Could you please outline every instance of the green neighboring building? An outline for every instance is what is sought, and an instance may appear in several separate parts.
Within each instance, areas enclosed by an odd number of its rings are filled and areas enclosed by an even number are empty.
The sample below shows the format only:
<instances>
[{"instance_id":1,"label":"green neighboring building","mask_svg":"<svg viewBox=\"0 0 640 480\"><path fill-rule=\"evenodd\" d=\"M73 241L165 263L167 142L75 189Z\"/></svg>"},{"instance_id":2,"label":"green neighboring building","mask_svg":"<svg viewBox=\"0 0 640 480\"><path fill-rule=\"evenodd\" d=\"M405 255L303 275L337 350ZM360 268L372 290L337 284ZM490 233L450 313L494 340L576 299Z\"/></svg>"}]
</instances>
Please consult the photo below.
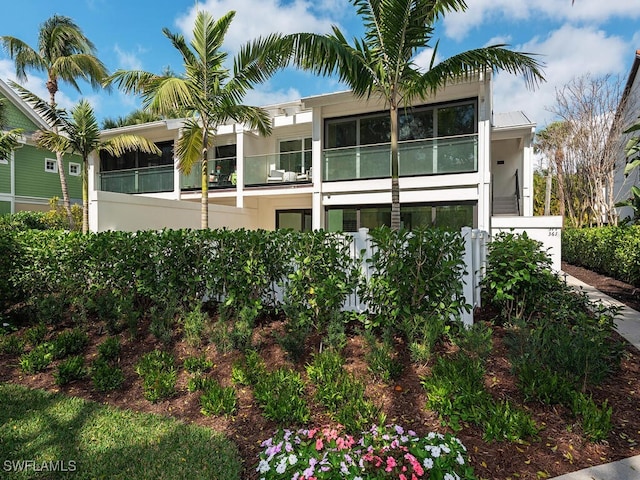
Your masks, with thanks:
<instances>
[{"instance_id":1,"label":"green neighboring building","mask_svg":"<svg viewBox=\"0 0 640 480\"><path fill-rule=\"evenodd\" d=\"M0 214L30 210L49 211L49 199L55 196L62 198L59 176L55 154L47 150L37 148L32 136L36 131L50 128L45 121L4 82L0 80L0 98L5 99L5 109L6 129L22 128L23 132L21 143L9 158L0 158ZM74 203L81 203L81 158L75 155L66 154L63 159L70 199Z\"/></svg>"}]
</instances>

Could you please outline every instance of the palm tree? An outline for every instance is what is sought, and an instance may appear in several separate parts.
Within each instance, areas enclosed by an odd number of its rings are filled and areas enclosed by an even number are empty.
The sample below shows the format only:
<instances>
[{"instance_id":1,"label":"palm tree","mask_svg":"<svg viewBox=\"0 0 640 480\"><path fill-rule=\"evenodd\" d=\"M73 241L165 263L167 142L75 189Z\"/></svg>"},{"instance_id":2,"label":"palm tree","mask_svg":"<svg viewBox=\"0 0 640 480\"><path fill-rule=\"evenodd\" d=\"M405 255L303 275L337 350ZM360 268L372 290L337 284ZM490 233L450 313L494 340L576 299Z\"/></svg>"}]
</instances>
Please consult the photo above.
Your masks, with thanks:
<instances>
[{"instance_id":1,"label":"palm tree","mask_svg":"<svg viewBox=\"0 0 640 480\"><path fill-rule=\"evenodd\" d=\"M100 138L100 129L92 107L86 100L82 100L68 112L53 108L34 94L14 83L12 86L18 90L21 97L27 102L51 124L55 126L56 130L41 130L36 137L36 142L39 147L48 149L55 152L77 154L81 157L82 175L83 222L82 227L83 234L88 232L88 159L91 154L104 151L115 157L121 156L130 151L138 151L161 155L160 149L152 142L143 137L137 135L121 134L103 141Z\"/></svg>"},{"instance_id":2,"label":"palm tree","mask_svg":"<svg viewBox=\"0 0 640 480\"><path fill-rule=\"evenodd\" d=\"M126 92L140 94L143 101L143 107L153 113L169 115L173 112L184 112L186 117L181 135L176 145L179 169L188 174L197 163L201 162L202 193L201 204L201 228L208 228L208 152L214 145L217 127L231 120L242 123L264 135L271 134L270 118L264 109L240 104L247 91L256 83L263 82L284 64L290 52L278 34L255 40L243 47L234 59L233 72L224 66L227 56L221 49L224 39L235 14L232 10L215 21L207 12L198 12L195 22L192 41L188 45L182 35L171 33L166 27L162 31L182 57L185 73L181 75L166 70L161 76L141 71L117 71L108 79Z\"/></svg>"},{"instance_id":3,"label":"palm tree","mask_svg":"<svg viewBox=\"0 0 640 480\"><path fill-rule=\"evenodd\" d=\"M557 179L559 209L559 213L564 219L565 211L565 189L564 166L564 160L565 148L567 144L568 133L568 125L564 122L556 121L548 125L536 134L536 141L535 145L536 149L546 155L549 160L547 176L547 187L546 197L550 199L553 168L551 162L555 168ZM549 215L549 201L545 201L545 215Z\"/></svg>"},{"instance_id":4,"label":"palm tree","mask_svg":"<svg viewBox=\"0 0 640 480\"><path fill-rule=\"evenodd\" d=\"M464 0L351 0L364 24L364 39L355 39L352 46L335 25L331 34L324 35L310 34L295 34L287 38L293 42L294 61L301 67L325 75L337 74L341 81L346 83L357 97L369 97L373 94L380 95L389 109L390 117L392 200L391 228L397 230L400 226L398 143L398 109L402 106L411 106L416 99L422 100L450 81L471 76L486 70L504 70L511 73L522 74L529 85L533 85L542 80L541 65L528 54L509 51L503 44L466 51L434 64L438 43L431 45L436 23L448 13L466 10L467 6ZM434 48L431 64L426 71L421 71L414 62L417 52L429 46Z\"/></svg>"},{"instance_id":5,"label":"palm tree","mask_svg":"<svg viewBox=\"0 0 640 480\"><path fill-rule=\"evenodd\" d=\"M55 97L58 90L59 81L66 82L80 92L77 80L81 79L89 83L93 88L99 88L103 79L108 73L106 68L103 64L95 55L96 49L93 43L85 36L80 28L69 17L54 15L41 25L39 33L37 49L31 47L21 40L11 36L0 36L0 42L10 57L15 63L17 79L22 82L27 80L26 70L30 69L47 73L46 87L50 97L49 103L52 108L56 107ZM56 152L57 161L64 206L73 229L73 224L66 178L62 161L63 152Z\"/></svg>"}]
</instances>

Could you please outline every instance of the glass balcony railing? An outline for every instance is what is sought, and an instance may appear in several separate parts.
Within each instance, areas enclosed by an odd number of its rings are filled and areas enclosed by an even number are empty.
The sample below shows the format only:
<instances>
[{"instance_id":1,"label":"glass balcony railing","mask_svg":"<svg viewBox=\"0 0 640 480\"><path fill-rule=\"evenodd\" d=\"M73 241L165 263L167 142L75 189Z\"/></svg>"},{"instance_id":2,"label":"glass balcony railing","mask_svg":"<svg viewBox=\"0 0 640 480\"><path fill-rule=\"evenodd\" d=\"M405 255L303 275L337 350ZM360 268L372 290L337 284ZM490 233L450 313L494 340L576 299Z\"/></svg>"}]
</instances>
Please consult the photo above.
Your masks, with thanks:
<instances>
[{"instance_id":1,"label":"glass balcony railing","mask_svg":"<svg viewBox=\"0 0 640 480\"><path fill-rule=\"evenodd\" d=\"M477 171L477 135L471 135L422 140L403 141L399 143L399 176L412 176L472 172ZM323 150L323 181L332 181L361 179L382 178L391 176L390 153L390 143L373 145L330 149Z\"/></svg>"},{"instance_id":2,"label":"glass balcony railing","mask_svg":"<svg viewBox=\"0 0 640 480\"><path fill-rule=\"evenodd\" d=\"M144 193L153 193L173 191L174 187L174 172L173 165L165 165L161 166L132 169L100 172L100 190L121 193L135 194Z\"/></svg>"},{"instance_id":3,"label":"glass balcony railing","mask_svg":"<svg viewBox=\"0 0 640 480\"><path fill-rule=\"evenodd\" d=\"M244 182L245 186L275 185L285 183L307 183L311 182L311 151L308 150L293 152L285 152L274 154L244 157Z\"/></svg>"},{"instance_id":4,"label":"glass balcony railing","mask_svg":"<svg viewBox=\"0 0 640 480\"><path fill-rule=\"evenodd\" d=\"M209 189L217 189L234 188L236 184L236 157L227 157L214 159L208 161L209 175L208 174L209 184ZM190 174L181 173L180 178L180 184L181 190L200 190L202 184L201 167L202 163L198 162L192 166Z\"/></svg>"}]
</instances>

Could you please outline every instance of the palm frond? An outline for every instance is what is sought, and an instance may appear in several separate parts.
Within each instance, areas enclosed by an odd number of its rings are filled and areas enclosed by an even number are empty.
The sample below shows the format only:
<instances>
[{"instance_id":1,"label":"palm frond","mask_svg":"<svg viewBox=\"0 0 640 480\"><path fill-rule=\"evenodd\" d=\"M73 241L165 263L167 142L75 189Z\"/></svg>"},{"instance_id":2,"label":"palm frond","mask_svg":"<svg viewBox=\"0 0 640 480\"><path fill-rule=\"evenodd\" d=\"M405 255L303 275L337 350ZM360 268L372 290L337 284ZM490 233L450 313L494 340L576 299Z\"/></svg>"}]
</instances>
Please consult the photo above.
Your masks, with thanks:
<instances>
[{"instance_id":1,"label":"palm frond","mask_svg":"<svg viewBox=\"0 0 640 480\"><path fill-rule=\"evenodd\" d=\"M1 36L0 41L4 49L10 58L14 60L16 70L16 76L19 81L27 81L26 69L31 68L40 71L46 71L46 65L43 59L36 51L23 41L14 37L8 36Z\"/></svg>"},{"instance_id":2,"label":"palm frond","mask_svg":"<svg viewBox=\"0 0 640 480\"><path fill-rule=\"evenodd\" d=\"M121 156L130 151L138 151L146 153L161 155L162 153L160 149L151 141L142 136L129 134L122 134L104 141L96 147L98 150L106 152L115 157Z\"/></svg>"},{"instance_id":3,"label":"palm frond","mask_svg":"<svg viewBox=\"0 0 640 480\"><path fill-rule=\"evenodd\" d=\"M57 153L64 153L69 152L72 148L70 140L65 136L50 130L39 130L34 136L37 146Z\"/></svg>"},{"instance_id":4,"label":"palm frond","mask_svg":"<svg viewBox=\"0 0 640 480\"><path fill-rule=\"evenodd\" d=\"M180 136L176 144L176 155L178 159L178 168L186 174L189 174L194 166L202 159L203 145L203 130L195 119L190 119L185 123Z\"/></svg>"},{"instance_id":5,"label":"palm frond","mask_svg":"<svg viewBox=\"0 0 640 480\"><path fill-rule=\"evenodd\" d=\"M7 132L0 132L0 159L7 159L10 155L13 150L20 144L19 139L23 132L23 129L14 129Z\"/></svg>"},{"instance_id":6,"label":"palm frond","mask_svg":"<svg viewBox=\"0 0 640 480\"><path fill-rule=\"evenodd\" d=\"M62 127L65 122L65 110L51 107L51 105L21 85L13 81L8 81L9 85L15 90L16 90L21 99L30 105L47 123L53 127Z\"/></svg>"}]
</instances>

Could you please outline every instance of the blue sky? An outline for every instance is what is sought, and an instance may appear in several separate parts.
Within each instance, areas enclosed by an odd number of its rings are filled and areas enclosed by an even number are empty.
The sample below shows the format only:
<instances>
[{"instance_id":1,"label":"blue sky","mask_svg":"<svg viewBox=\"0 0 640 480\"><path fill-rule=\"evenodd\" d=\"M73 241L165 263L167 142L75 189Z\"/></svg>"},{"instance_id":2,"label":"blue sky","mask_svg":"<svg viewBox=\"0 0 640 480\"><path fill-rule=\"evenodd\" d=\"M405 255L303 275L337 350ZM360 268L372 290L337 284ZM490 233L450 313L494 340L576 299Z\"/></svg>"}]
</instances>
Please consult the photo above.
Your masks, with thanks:
<instances>
[{"instance_id":1,"label":"blue sky","mask_svg":"<svg viewBox=\"0 0 640 480\"><path fill-rule=\"evenodd\" d=\"M545 64L546 82L534 91L527 90L522 79L504 74L497 75L494 85L494 108L496 112L522 110L541 126L554 119L548 110L554 103L556 90L576 76L589 74L593 76L610 75L626 78L640 43L640 10L638 0L577 0L574 6L566 0L468 0L467 12L448 15L436 30L436 38L441 39L437 57L443 58L473 48L499 43L508 43L514 50L536 53ZM350 37L361 35L361 25L349 0L210 0L197 3L191 0L22 0L17 2L3 2L0 35L16 36L35 48L40 24L54 14L70 16L97 46L99 57L112 72L118 69L142 69L157 73L168 66L177 72L182 71L180 59L162 31L163 26L190 37L196 10L207 9L215 18L232 9L237 13L227 37L227 50L233 53L244 41L276 31L285 33L305 31L328 32L332 24L336 24ZM279 74L247 96L247 104L266 105L345 89L333 79L320 78L307 73L288 70ZM139 106L139 99L114 91L110 94L95 92L85 85L81 95L63 83L57 99L62 106L70 107L82 97L90 100L99 118L123 116ZM26 87L47 99L44 74L30 71ZM0 52L0 79L15 79L13 64L4 52ZM420 52L417 63L427 65L432 51Z\"/></svg>"}]
</instances>

